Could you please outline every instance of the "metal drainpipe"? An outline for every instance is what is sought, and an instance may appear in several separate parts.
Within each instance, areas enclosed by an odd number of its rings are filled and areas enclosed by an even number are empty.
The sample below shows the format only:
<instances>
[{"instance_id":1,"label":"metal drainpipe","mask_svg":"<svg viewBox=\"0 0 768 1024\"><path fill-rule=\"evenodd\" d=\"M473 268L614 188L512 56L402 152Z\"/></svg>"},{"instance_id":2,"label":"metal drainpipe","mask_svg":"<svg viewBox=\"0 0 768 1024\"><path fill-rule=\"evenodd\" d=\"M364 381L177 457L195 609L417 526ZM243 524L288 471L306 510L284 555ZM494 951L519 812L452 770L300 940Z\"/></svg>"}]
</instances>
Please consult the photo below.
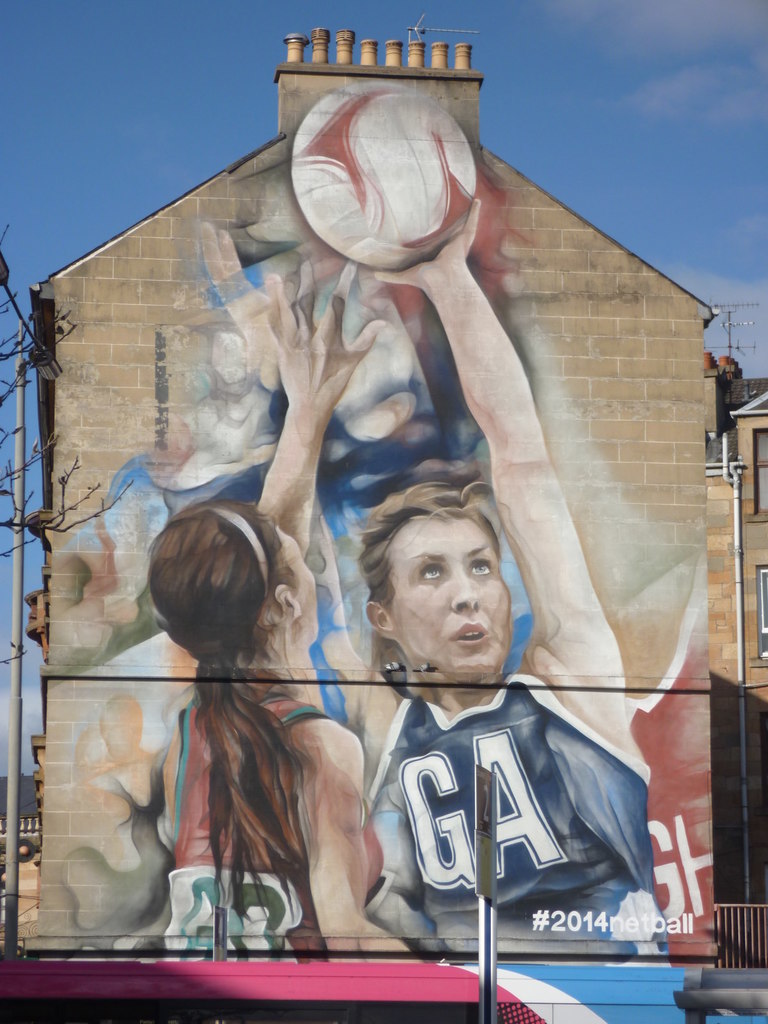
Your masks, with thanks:
<instances>
[{"instance_id":1,"label":"metal drainpipe","mask_svg":"<svg viewBox=\"0 0 768 1024\"><path fill-rule=\"evenodd\" d=\"M747 764L746 693L746 681L744 615L743 547L742 530L742 475L746 466L740 453L737 460L729 462L727 436L723 434L723 478L733 487L734 505L734 553L737 643L737 678L739 709L739 751L741 818L743 852L744 902L749 903L751 899L750 870L750 847Z\"/></svg>"}]
</instances>

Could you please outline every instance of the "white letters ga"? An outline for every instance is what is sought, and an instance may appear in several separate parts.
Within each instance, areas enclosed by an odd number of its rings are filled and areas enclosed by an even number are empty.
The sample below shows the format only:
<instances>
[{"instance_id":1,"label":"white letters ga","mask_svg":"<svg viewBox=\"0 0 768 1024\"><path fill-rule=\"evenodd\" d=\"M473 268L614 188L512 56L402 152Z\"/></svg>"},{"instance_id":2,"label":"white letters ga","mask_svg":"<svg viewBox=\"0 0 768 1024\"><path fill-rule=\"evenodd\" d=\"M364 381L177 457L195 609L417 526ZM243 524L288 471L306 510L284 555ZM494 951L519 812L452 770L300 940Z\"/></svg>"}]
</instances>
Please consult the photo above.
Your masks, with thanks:
<instances>
[{"instance_id":1,"label":"white letters ga","mask_svg":"<svg viewBox=\"0 0 768 1024\"><path fill-rule=\"evenodd\" d=\"M445 753L433 752L403 762L400 769L400 781L412 827L421 872L425 882L439 888L447 889L462 885L472 889L476 880L471 825L466 812L472 813L471 805L452 813L438 814L430 804L430 795L441 797L460 791L450 759ZM523 844L537 869L567 860L538 802L518 756L510 731L504 729L474 738L476 762L497 774L497 797L504 795L506 804L513 809L497 820L497 877L503 876L504 849L513 844ZM474 794L474 781L465 780L465 789Z\"/></svg>"}]
</instances>

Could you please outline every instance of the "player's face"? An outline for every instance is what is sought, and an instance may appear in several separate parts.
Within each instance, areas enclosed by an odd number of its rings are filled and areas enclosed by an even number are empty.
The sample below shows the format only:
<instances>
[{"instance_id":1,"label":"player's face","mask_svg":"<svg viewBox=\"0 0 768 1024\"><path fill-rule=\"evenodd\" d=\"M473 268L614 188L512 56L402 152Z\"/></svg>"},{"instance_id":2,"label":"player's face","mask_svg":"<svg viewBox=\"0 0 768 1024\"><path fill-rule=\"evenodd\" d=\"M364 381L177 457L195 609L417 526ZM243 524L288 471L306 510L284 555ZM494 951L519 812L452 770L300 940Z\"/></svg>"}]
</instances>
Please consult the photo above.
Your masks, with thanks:
<instances>
[{"instance_id":1,"label":"player's face","mask_svg":"<svg viewBox=\"0 0 768 1024\"><path fill-rule=\"evenodd\" d=\"M386 606L371 601L368 611L372 625L384 636L398 642L411 669L427 663L439 673L426 678L451 683L469 682L502 670L512 639L510 592L501 576L499 561L492 542L485 530L469 519L413 519L396 534L389 548L390 578L394 596Z\"/></svg>"}]
</instances>

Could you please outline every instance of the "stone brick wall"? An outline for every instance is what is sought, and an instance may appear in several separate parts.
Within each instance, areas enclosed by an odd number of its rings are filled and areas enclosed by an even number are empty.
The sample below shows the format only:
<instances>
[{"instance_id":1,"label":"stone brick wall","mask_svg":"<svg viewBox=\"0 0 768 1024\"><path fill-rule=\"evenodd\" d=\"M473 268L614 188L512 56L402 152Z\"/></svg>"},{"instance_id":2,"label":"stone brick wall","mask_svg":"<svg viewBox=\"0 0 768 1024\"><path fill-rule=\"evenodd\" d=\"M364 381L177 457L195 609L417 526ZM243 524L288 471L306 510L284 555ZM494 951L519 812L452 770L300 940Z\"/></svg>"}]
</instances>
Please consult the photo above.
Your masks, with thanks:
<instances>
[{"instance_id":1,"label":"stone brick wall","mask_svg":"<svg viewBox=\"0 0 768 1024\"><path fill-rule=\"evenodd\" d=\"M245 228L273 217L288 239L308 231L287 185L291 139L271 143L58 273L53 280L57 310L67 309L76 328L56 349L64 375L56 382L54 480L79 461L66 500L87 499L81 511L97 510L101 496L123 494L108 514L78 531L53 537L51 639L48 675L43 933L49 945L86 943L93 927L106 945L131 929L109 916L113 903L141 889L149 868L165 855L156 835L139 843L133 828L153 795L152 784L184 700L195 663L154 631L142 633L150 543L163 524L161 490L186 443L207 429L200 401L200 369L209 370L213 356L207 324L217 313L201 258L201 223L225 230L243 247L267 245L271 240ZM692 296L479 145L476 128L478 76L400 75L445 103L467 133L482 172L483 204L498 203L500 250L476 253L475 273L494 283L488 294L526 368L549 451L584 550L596 596L619 642L632 701L650 696L690 648L705 640L706 625L693 614L703 594L694 569L704 556L706 513L717 527L710 530L710 642L717 713L712 747L726 752L732 743L730 692L734 643L728 593L728 487L714 483L705 489L702 309ZM317 96L348 81L344 76L284 70L280 75L280 129L290 132ZM707 691L706 671L696 667L679 685ZM697 696L694 720L706 721L706 697ZM719 798L725 806L732 797L730 782Z\"/></svg>"}]
</instances>

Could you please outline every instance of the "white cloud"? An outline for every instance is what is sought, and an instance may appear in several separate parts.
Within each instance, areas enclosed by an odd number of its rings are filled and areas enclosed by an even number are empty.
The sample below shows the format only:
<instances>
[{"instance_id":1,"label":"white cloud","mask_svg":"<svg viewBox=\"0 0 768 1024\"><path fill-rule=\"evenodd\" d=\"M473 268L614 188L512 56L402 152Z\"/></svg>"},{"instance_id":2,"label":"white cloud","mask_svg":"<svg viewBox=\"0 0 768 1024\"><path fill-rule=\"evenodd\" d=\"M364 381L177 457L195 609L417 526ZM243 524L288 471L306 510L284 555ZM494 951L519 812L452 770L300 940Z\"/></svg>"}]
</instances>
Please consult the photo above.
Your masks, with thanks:
<instances>
[{"instance_id":1,"label":"white cloud","mask_svg":"<svg viewBox=\"0 0 768 1024\"><path fill-rule=\"evenodd\" d=\"M751 69L727 65L711 64L684 67L670 74L649 80L624 100L646 116L666 118L694 118L716 124L734 123L755 120L768 120L768 82L763 82Z\"/></svg>"},{"instance_id":2,"label":"white cloud","mask_svg":"<svg viewBox=\"0 0 768 1024\"><path fill-rule=\"evenodd\" d=\"M599 37L622 49L633 50L644 49L655 54L666 52L693 54L711 48L722 48L728 44L736 43L764 52L768 43L768 5L763 0L681 0L602 0L546 0L558 16L588 26Z\"/></svg>"},{"instance_id":3,"label":"white cloud","mask_svg":"<svg viewBox=\"0 0 768 1024\"><path fill-rule=\"evenodd\" d=\"M701 104L703 97L710 97L716 88L716 78L711 69L696 67L688 67L669 75L648 81L632 95L626 101L648 116L677 117L682 109L688 110L691 106Z\"/></svg>"},{"instance_id":4,"label":"white cloud","mask_svg":"<svg viewBox=\"0 0 768 1024\"><path fill-rule=\"evenodd\" d=\"M749 260L759 267L765 266L766 262L765 255L768 250L768 214L756 213L757 214L742 217L735 221L724 234L724 240L728 248L741 261ZM765 316L768 320L768 309Z\"/></svg>"},{"instance_id":5,"label":"white cloud","mask_svg":"<svg viewBox=\"0 0 768 1024\"><path fill-rule=\"evenodd\" d=\"M613 57L629 58L641 72L644 66L652 77L624 100L647 117L683 118L718 124L768 119L768 2L761 0L650 0L640 3L630 0L545 0L553 16L589 32L590 40Z\"/></svg>"}]
</instances>

